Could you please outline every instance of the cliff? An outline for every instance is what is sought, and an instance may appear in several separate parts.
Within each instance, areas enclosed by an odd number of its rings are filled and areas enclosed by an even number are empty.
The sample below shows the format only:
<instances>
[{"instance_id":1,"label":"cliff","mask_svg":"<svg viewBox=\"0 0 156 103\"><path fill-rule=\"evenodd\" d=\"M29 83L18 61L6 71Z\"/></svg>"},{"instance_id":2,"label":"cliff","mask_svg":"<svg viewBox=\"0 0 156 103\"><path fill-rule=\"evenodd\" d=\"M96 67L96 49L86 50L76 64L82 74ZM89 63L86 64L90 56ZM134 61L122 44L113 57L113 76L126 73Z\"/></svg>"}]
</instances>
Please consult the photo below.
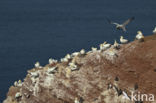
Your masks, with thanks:
<instances>
[{"instance_id":1,"label":"cliff","mask_svg":"<svg viewBox=\"0 0 156 103\"><path fill-rule=\"evenodd\" d=\"M133 40L135 41L125 44L121 44L120 48L116 49L112 46L108 49L103 51L95 49L86 53L72 55L72 57L69 57L67 61L63 60L60 62L52 62L43 67L36 67L28 71L28 73L23 82L19 81L20 82L15 82L13 86L11 86L7 94L7 99L2 103L144 103L137 100L135 102L128 99L131 95L132 92L137 93L152 94L156 95L156 45L156 35L145 37L144 43L137 40ZM153 103L156 103L154 100Z\"/></svg>"}]
</instances>

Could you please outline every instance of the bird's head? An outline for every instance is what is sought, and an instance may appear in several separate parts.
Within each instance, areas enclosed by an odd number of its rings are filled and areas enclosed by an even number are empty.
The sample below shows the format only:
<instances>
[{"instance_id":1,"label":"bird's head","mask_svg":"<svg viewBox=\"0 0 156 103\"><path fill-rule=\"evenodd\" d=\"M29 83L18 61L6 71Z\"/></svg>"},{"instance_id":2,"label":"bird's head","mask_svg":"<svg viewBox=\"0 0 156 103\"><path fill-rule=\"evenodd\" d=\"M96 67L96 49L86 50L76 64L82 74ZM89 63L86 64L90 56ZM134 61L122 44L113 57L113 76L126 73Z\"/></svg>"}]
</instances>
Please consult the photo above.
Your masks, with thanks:
<instances>
[{"instance_id":1,"label":"bird's head","mask_svg":"<svg viewBox=\"0 0 156 103\"><path fill-rule=\"evenodd\" d=\"M123 36L120 36L120 39L123 39Z\"/></svg>"},{"instance_id":2,"label":"bird's head","mask_svg":"<svg viewBox=\"0 0 156 103\"><path fill-rule=\"evenodd\" d=\"M106 44L107 42L106 41L102 44Z\"/></svg>"},{"instance_id":3,"label":"bird's head","mask_svg":"<svg viewBox=\"0 0 156 103\"><path fill-rule=\"evenodd\" d=\"M138 34L142 34L142 32L141 31L137 31Z\"/></svg>"}]
</instances>

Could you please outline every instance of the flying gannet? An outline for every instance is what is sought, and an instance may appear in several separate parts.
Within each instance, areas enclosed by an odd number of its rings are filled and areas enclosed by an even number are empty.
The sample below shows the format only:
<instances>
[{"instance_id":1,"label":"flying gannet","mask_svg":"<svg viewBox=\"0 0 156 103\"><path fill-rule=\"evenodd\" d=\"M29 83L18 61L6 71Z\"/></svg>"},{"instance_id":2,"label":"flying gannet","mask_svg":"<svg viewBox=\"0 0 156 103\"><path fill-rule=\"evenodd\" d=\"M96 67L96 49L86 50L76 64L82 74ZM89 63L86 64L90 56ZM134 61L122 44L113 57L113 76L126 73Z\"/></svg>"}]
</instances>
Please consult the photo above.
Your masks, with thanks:
<instances>
[{"instance_id":1,"label":"flying gannet","mask_svg":"<svg viewBox=\"0 0 156 103\"><path fill-rule=\"evenodd\" d=\"M124 30L122 31L126 32L126 30L125 26L131 22L133 19L134 21L134 17L132 17L127 20L122 24L116 23L108 19L107 19L110 24L112 24L116 25L116 29L119 30Z\"/></svg>"},{"instance_id":2,"label":"flying gannet","mask_svg":"<svg viewBox=\"0 0 156 103\"><path fill-rule=\"evenodd\" d=\"M120 41L123 45L124 44L128 43L128 40L123 38L123 36L120 36Z\"/></svg>"}]
</instances>

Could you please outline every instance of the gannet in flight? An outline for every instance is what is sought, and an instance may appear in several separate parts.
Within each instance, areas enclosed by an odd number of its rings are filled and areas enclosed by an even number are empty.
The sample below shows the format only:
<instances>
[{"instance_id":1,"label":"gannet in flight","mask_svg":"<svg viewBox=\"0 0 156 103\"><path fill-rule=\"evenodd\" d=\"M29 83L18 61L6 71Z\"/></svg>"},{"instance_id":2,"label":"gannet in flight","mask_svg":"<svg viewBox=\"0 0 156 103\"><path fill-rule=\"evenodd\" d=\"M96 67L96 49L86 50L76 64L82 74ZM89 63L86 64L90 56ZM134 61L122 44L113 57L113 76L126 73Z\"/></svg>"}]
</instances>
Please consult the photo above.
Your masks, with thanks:
<instances>
[{"instance_id":1,"label":"gannet in flight","mask_svg":"<svg viewBox=\"0 0 156 103\"><path fill-rule=\"evenodd\" d=\"M127 20L122 24L116 23L108 19L107 19L110 24L112 24L116 25L116 29L118 30L122 30L126 32L126 30L125 26L128 24L133 20L134 20L134 17L132 17Z\"/></svg>"}]
</instances>

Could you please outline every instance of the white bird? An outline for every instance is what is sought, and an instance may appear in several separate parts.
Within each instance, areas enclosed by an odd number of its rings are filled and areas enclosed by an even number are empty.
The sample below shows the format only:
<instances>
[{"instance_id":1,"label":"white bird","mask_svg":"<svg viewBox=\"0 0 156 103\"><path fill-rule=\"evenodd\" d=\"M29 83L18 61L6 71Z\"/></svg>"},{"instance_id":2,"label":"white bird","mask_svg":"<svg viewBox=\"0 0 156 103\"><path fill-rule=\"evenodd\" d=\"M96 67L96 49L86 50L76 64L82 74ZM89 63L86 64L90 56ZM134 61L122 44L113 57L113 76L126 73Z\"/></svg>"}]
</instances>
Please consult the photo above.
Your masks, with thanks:
<instances>
[{"instance_id":1,"label":"white bird","mask_svg":"<svg viewBox=\"0 0 156 103\"><path fill-rule=\"evenodd\" d=\"M120 36L120 41L123 45L124 44L128 43L128 40L123 38L123 36Z\"/></svg>"},{"instance_id":2,"label":"white bird","mask_svg":"<svg viewBox=\"0 0 156 103\"><path fill-rule=\"evenodd\" d=\"M136 37L137 40L143 40L144 38L144 37L141 31L138 31Z\"/></svg>"},{"instance_id":3,"label":"white bird","mask_svg":"<svg viewBox=\"0 0 156 103\"><path fill-rule=\"evenodd\" d=\"M111 44L110 44L106 42L105 41L102 45L102 50L105 50L111 47Z\"/></svg>"},{"instance_id":4,"label":"white bird","mask_svg":"<svg viewBox=\"0 0 156 103\"><path fill-rule=\"evenodd\" d=\"M49 64L52 64L53 63L53 59L51 57L49 60Z\"/></svg>"},{"instance_id":5,"label":"white bird","mask_svg":"<svg viewBox=\"0 0 156 103\"><path fill-rule=\"evenodd\" d=\"M49 60L49 64L57 63L58 61L54 59L50 58Z\"/></svg>"},{"instance_id":6,"label":"white bird","mask_svg":"<svg viewBox=\"0 0 156 103\"><path fill-rule=\"evenodd\" d=\"M79 68L77 68L77 65L76 65L72 62L70 63L69 64L69 65L71 69L71 70L75 70Z\"/></svg>"},{"instance_id":7,"label":"white bird","mask_svg":"<svg viewBox=\"0 0 156 103\"><path fill-rule=\"evenodd\" d=\"M85 54L85 50L83 49L81 49L80 52L81 55L84 55Z\"/></svg>"},{"instance_id":8,"label":"white bird","mask_svg":"<svg viewBox=\"0 0 156 103\"><path fill-rule=\"evenodd\" d=\"M156 26L153 31L153 33L156 33Z\"/></svg>"},{"instance_id":9,"label":"white bird","mask_svg":"<svg viewBox=\"0 0 156 103\"><path fill-rule=\"evenodd\" d=\"M30 73L31 77L35 78L39 77L39 73L37 72L32 72Z\"/></svg>"},{"instance_id":10,"label":"white bird","mask_svg":"<svg viewBox=\"0 0 156 103\"><path fill-rule=\"evenodd\" d=\"M132 17L127 20L122 24L116 23L108 19L107 19L110 24L112 24L116 25L116 29L119 30L121 30L126 31L126 30L125 26L133 20L136 18Z\"/></svg>"},{"instance_id":11,"label":"white bird","mask_svg":"<svg viewBox=\"0 0 156 103\"><path fill-rule=\"evenodd\" d=\"M75 99L74 103L80 103L78 99L79 98L75 98Z\"/></svg>"},{"instance_id":12,"label":"white bird","mask_svg":"<svg viewBox=\"0 0 156 103\"><path fill-rule=\"evenodd\" d=\"M73 54L72 52L72 57L78 56L80 53L78 52L74 52Z\"/></svg>"},{"instance_id":13,"label":"white bird","mask_svg":"<svg viewBox=\"0 0 156 103\"><path fill-rule=\"evenodd\" d=\"M17 99L23 96L22 95L20 92L19 93L18 91L15 95L16 100Z\"/></svg>"},{"instance_id":14,"label":"white bird","mask_svg":"<svg viewBox=\"0 0 156 103\"><path fill-rule=\"evenodd\" d=\"M93 52L97 51L97 48L91 47L93 48L91 48Z\"/></svg>"},{"instance_id":15,"label":"white bird","mask_svg":"<svg viewBox=\"0 0 156 103\"><path fill-rule=\"evenodd\" d=\"M35 63L35 68L41 68L40 63L38 62Z\"/></svg>"},{"instance_id":16,"label":"white bird","mask_svg":"<svg viewBox=\"0 0 156 103\"><path fill-rule=\"evenodd\" d=\"M68 53L65 57L65 58L70 59L71 59L71 55L69 54Z\"/></svg>"},{"instance_id":17,"label":"white bird","mask_svg":"<svg viewBox=\"0 0 156 103\"><path fill-rule=\"evenodd\" d=\"M120 47L120 46L117 42L115 39L113 47L116 49L119 49Z\"/></svg>"},{"instance_id":18,"label":"white bird","mask_svg":"<svg viewBox=\"0 0 156 103\"><path fill-rule=\"evenodd\" d=\"M16 87L18 86L18 82L16 80L14 83L15 88Z\"/></svg>"},{"instance_id":19,"label":"white bird","mask_svg":"<svg viewBox=\"0 0 156 103\"><path fill-rule=\"evenodd\" d=\"M61 58L61 60L59 61L64 62L68 62L68 59L66 58Z\"/></svg>"},{"instance_id":20,"label":"white bird","mask_svg":"<svg viewBox=\"0 0 156 103\"><path fill-rule=\"evenodd\" d=\"M56 72L57 67L51 67L53 68L48 68L47 72L50 74L52 74Z\"/></svg>"}]
</instances>

